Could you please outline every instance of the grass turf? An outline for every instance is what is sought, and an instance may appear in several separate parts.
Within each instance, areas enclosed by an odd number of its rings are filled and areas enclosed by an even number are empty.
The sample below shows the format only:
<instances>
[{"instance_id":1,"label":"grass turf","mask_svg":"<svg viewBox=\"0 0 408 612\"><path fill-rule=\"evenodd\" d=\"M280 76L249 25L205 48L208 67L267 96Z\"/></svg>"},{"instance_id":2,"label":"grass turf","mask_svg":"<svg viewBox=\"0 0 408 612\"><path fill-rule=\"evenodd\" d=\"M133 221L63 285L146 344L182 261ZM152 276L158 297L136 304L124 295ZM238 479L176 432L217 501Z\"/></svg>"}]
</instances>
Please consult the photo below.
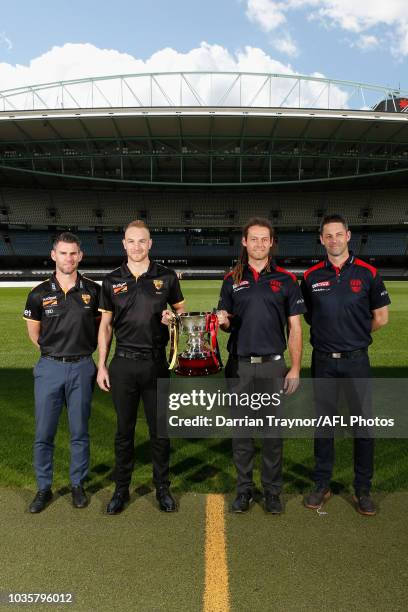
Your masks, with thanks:
<instances>
[{"instance_id":1,"label":"grass turf","mask_svg":"<svg viewBox=\"0 0 408 612\"><path fill-rule=\"evenodd\" d=\"M21 317L27 293L27 288L10 289L2 288L0 292L0 336L3 340L0 349L0 430L1 434L0 459L0 486L36 487L31 465L34 424L32 368L39 354L26 337L25 324ZM213 492L228 492L234 489L235 475L231 460L231 441L224 439L172 440L172 482L175 491ZM387 282L391 297L390 324L374 336L374 344L371 350L371 360L375 376L388 377L399 377L407 375L406 348L408 341L408 282ZM111 484L109 477L113 463L113 441L115 429L115 417L110 396L96 390L93 405L93 413L90 424L91 442L91 471L88 486L91 491L97 491ZM408 488L408 463L405 440L378 440L376 447L376 472L374 486L384 492ZM285 444L285 491L290 492L302 491L309 487L313 457L312 440L288 440ZM142 410L140 410L137 431L136 468L132 484L141 492L151 489L151 469L146 425ZM184 281L182 285L189 310L210 310L217 304L220 285L219 281ZM54 487L64 490L68 483L69 459L69 435L65 411L62 416L56 440ZM349 488L352 478L351 440L340 440L336 446L337 457L334 478L334 488L340 491ZM303 360L303 375L308 375L311 349L307 341L309 329L304 325L305 350ZM219 338L225 362L227 335L221 332Z\"/></svg>"}]
</instances>

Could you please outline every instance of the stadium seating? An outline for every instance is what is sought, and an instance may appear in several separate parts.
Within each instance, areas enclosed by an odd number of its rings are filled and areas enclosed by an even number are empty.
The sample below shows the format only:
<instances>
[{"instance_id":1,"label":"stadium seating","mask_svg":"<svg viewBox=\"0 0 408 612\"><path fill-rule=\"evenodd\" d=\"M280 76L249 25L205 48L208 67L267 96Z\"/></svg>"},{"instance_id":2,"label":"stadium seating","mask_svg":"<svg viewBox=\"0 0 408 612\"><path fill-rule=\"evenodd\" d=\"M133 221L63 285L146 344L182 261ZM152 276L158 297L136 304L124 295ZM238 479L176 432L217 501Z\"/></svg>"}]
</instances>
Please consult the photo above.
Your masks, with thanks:
<instances>
[{"instance_id":1,"label":"stadium seating","mask_svg":"<svg viewBox=\"0 0 408 612\"><path fill-rule=\"evenodd\" d=\"M408 221L408 195L405 189L341 192L248 194L240 193L219 194L207 191L199 195L181 191L170 193L81 191L77 190L11 189L3 188L0 192L2 204L2 221L12 224L52 225L117 228L136 218L144 218L152 228L193 227L240 227L253 215L269 217L276 226L284 228L297 227L315 229L319 224L322 214L340 212L349 220L352 226L400 225Z\"/></svg>"}]
</instances>

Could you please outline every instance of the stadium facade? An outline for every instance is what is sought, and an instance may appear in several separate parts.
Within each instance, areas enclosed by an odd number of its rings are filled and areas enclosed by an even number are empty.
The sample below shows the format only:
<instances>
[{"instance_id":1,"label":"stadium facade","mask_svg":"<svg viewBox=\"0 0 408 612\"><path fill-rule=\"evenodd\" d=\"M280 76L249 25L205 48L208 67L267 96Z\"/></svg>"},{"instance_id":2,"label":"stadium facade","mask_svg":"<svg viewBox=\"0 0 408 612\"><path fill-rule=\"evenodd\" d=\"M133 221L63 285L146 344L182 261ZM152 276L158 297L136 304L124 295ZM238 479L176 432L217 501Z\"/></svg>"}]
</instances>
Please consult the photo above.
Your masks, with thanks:
<instances>
[{"instance_id":1,"label":"stadium facade","mask_svg":"<svg viewBox=\"0 0 408 612\"><path fill-rule=\"evenodd\" d=\"M133 218L144 218L153 231L153 257L182 270L197 266L222 270L230 266L239 253L239 229L252 214L270 217L278 233L278 259L288 267L304 268L323 254L315 231L323 214L341 211L349 220L353 229L352 248L357 254L388 270L404 276L407 266L408 182L408 93L356 83L290 75L215 72L124 75L46 84L0 92L0 251L3 272L30 276L35 271L44 272L53 236L67 228L81 235L88 268L110 268L122 259L121 236L122 226Z\"/></svg>"}]
</instances>

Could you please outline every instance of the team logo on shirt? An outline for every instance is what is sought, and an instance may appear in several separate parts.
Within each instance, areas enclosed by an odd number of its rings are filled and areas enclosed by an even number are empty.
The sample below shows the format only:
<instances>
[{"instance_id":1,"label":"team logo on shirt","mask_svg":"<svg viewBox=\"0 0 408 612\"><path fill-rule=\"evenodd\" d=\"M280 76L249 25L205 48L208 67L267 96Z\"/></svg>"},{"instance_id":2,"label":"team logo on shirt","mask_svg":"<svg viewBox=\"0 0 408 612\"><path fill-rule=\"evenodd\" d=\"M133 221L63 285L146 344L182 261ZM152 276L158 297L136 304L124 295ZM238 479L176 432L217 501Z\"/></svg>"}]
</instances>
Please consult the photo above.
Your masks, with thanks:
<instances>
[{"instance_id":1,"label":"team logo on shirt","mask_svg":"<svg viewBox=\"0 0 408 612\"><path fill-rule=\"evenodd\" d=\"M53 306L57 306L58 303L57 296L47 296L42 299L42 305L44 309Z\"/></svg>"},{"instance_id":2,"label":"team logo on shirt","mask_svg":"<svg viewBox=\"0 0 408 612\"><path fill-rule=\"evenodd\" d=\"M91 296L88 294L82 294L81 296L84 303L87 305L89 304L91 300Z\"/></svg>"},{"instance_id":3,"label":"team logo on shirt","mask_svg":"<svg viewBox=\"0 0 408 612\"><path fill-rule=\"evenodd\" d=\"M358 293L361 291L362 287L362 280L358 279L351 279L350 282L350 286L352 290L354 293Z\"/></svg>"},{"instance_id":4,"label":"team logo on shirt","mask_svg":"<svg viewBox=\"0 0 408 612\"><path fill-rule=\"evenodd\" d=\"M128 291L128 287L126 282L122 282L122 283L113 284L112 286L114 295L120 294L121 293L125 293Z\"/></svg>"},{"instance_id":5,"label":"team logo on shirt","mask_svg":"<svg viewBox=\"0 0 408 612\"><path fill-rule=\"evenodd\" d=\"M156 279L152 281L157 291L159 291L163 288L164 282L162 280Z\"/></svg>"},{"instance_id":6,"label":"team logo on shirt","mask_svg":"<svg viewBox=\"0 0 408 612\"><path fill-rule=\"evenodd\" d=\"M273 292L277 292L276 293L280 291L282 285L282 281L272 280L269 283L269 284Z\"/></svg>"}]
</instances>

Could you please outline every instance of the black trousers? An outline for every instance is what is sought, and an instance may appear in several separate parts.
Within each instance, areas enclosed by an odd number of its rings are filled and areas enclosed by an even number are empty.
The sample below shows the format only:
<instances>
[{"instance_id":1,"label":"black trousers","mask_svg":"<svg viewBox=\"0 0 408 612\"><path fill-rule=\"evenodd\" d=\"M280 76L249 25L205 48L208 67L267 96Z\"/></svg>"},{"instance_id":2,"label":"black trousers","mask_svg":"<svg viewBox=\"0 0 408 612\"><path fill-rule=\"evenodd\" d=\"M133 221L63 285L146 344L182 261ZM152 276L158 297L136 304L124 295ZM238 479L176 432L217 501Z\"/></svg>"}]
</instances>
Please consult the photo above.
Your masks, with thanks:
<instances>
[{"instance_id":1,"label":"black trousers","mask_svg":"<svg viewBox=\"0 0 408 612\"><path fill-rule=\"evenodd\" d=\"M252 391L258 393L273 393L282 388L282 380L286 374L287 368L283 358L278 361L271 361L260 364L253 364L230 357L225 368L225 377L231 379L239 379L239 392ZM279 437L264 437L262 441L262 452L261 481L263 489L274 494L280 494L283 482L282 473L283 440ZM241 438L232 439L233 459L237 474L237 494L243 493L254 488L253 473L253 466L255 451L255 442L253 438ZM262 415L253 412L250 416L255 417ZM238 391L235 385L229 390Z\"/></svg>"},{"instance_id":2,"label":"black trousers","mask_svg":"<svg viewBox=\"0 0 408 612\"><path fill-rule=\"evenodd\" d=\"M157 378L169 378L168 365L164 357L156 358L152 356L147 358L135 360L114 356L109 367L109 371L113 401L117 416L117 429L115 437L115 460L114 479L116 483L116 489L120 491L128 491L134 466L135 457L134 440L138 408L141 397L143 401L145 414L149 429L152 461L153 467L153 481L155 486L169 485L169 466L170 442L168 438L161 438L157 437L158 419L162 416L157 404Z\"/></svg>"},{"instance_id":3,"label":"black trousers","mask_svg":"<svg viewBox=\"0 0 408 612\"><path fill-rule=\"evenodd\" d=\"M328 380L326 385L324 380L316 380L314 387L316 412L317 416L331 416L337 414L337 405L340 388L344 391L351 413L371 417L371 385L369 380L371 372L368 353L358 354L349 358L334 359L317 351L313 351L312 358L312 375L315 379L337 379L337 382ZM357 493L370 491L374 468L374 439L370 437L361 437L361 430L358 437L354 437L354 487ZM334 438L330 435L317 432L314 442L315 468L313 478L317 486L329 486L334 464Z\"/></svg>"}]
</instances>

